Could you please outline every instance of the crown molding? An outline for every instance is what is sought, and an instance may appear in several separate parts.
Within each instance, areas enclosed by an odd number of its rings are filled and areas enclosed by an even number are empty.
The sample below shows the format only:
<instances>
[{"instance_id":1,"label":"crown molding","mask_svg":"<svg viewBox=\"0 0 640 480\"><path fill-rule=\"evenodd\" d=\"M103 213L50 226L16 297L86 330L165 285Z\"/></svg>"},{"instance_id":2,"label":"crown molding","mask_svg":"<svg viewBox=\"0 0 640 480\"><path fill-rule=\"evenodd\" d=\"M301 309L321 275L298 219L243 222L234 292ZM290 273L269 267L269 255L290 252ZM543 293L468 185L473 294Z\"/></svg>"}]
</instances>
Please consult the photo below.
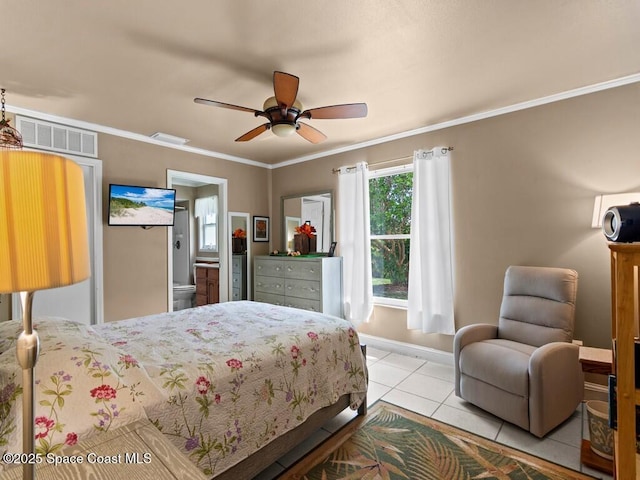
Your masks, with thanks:
<instances>
[{"instance_id":1,"label":"crown molding","mask_svg":"<svg viewBox=\"0 0 640 480\"><path fill-rule=\"evenodd\" d=\"M626 85L640 82L640 72L608 81L578 88L555 94L447 121L351 145L294 158L274 164L270 164L214 151L183 145L169 144L144 135L97 124L8 105L6 107L9 112L34 118L120 137L182 151L268 169L275 169L364 148L473 122L548 104Z\"/></svg>"},{"instance_id":2,"label":"crown molding","mask_svg":"<svg viewBox=\"0 0 640 480\"><path fill-rule=\"evenodd\" d=\"M196 154L264 168L271 168L271 165L246 158L231 155L223 153L185 145L173 144L158 140L154 138L140 134L128 131L75 119L49 114L33 110L7 105L6 108L13 113L33 118L83 129L97 132L141 142L174 149Z\"/></svg>"},{"instance_id":3,"label":"crown molding","mask_svg":"<svg viewBox=\"0 0 640 480\"><path fill-rule=\"evenodd\" d=\"M335 149L295 158L272 165L270 166L275 169L320 158L373 146L409 137L469 123L531 108L618 87L634 83L640 82L640 73L612 80L574 89L567 91L483 112L419 128Z\"/></svg>"}]
</instances>

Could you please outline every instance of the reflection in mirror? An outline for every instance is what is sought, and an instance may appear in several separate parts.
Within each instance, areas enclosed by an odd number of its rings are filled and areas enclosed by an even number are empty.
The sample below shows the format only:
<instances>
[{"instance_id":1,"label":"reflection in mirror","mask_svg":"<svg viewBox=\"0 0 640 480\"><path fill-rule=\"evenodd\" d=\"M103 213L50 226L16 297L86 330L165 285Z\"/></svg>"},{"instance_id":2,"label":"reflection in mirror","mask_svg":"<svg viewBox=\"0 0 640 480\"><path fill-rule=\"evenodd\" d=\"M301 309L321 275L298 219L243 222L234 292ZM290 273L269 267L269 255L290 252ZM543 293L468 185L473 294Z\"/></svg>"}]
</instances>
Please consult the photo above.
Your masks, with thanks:
<instances>
[{"instance_id":1,"label":"reflection in mirror","mask_svg":"<svg viewBox=\"0 0 640 480\"><path fill-rule=\"evenodd\" d=\"M251 246L250 237L250 217L249 213L239 212L229 212L228 216L231 241L231 247L229 250L230 259L229 264L231 267L229 270L229 298L231 301L238 300L245 300L250 299L250 278L251 274L250 267L250 250Z\"/></svg>"},{"instance_id":2,"label":"reflection in mirror","mask_svg":"<svg viewBox=\"0 0 640 480\"><path fill-rule=\"evenodd\" d=\"M282 236L284 243L283 247L284 251L293 250L293 237L295 233L295 227L309 221L316 230L317 244L317 252L328 252L333 238L333 214L332 191L323 191L306 194L300 194L282 197L281 202Z\"/></svg>"}]
</instances>

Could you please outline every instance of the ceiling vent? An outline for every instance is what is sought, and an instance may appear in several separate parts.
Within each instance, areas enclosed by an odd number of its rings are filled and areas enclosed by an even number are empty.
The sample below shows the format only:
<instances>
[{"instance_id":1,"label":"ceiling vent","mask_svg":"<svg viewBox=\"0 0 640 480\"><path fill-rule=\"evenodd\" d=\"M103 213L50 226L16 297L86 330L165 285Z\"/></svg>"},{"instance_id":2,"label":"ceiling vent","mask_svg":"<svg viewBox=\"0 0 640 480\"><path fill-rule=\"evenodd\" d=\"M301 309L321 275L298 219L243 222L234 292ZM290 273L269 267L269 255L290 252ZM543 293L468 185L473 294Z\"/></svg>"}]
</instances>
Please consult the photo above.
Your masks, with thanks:
<instances>
[{"instance_id":1,"label":"ceiling vent","mask_svg":"<svg viewBox=\"0 0 640 480\"><path fill-rule=\"evenodd\" d=\"M162 142L168 143L176 145L185 145L189 140L184 138L160 132L157 132L149 136L150 137Z\"/></svg>"},{"instance_id":2,"label":"ceiling vent","mask_svg":"<svg viewBox=\"0 0 640 480\"><path fill-rule=\"evenodd\" d=\"M16 128L22 134L24 146L38 149L58 152L97 158L97 134L98 133L32 118L16 115Z\"/></svg>"}]
</instances>

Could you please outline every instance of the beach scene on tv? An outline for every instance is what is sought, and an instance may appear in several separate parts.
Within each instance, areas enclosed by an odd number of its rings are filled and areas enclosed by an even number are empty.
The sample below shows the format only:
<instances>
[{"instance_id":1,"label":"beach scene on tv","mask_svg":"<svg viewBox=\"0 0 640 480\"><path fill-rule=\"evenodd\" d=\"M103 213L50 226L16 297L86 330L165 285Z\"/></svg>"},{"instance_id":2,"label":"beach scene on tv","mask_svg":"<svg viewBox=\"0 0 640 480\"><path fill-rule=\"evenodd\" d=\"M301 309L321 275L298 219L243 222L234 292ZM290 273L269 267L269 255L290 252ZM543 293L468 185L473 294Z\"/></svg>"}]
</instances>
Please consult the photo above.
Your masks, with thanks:
<instances>
[{"instance_id":1,"label":"beach scene on tv","mask_svg":"<svg viewBox=\"0 0 640 480\"><path fill-rule=\"evenodd\" d=\"M121 185L111 185L109 203L109 225L173 225L173 221L175 201L175 190L171 189L152 188Z\"/></svg>"}]
</instances>

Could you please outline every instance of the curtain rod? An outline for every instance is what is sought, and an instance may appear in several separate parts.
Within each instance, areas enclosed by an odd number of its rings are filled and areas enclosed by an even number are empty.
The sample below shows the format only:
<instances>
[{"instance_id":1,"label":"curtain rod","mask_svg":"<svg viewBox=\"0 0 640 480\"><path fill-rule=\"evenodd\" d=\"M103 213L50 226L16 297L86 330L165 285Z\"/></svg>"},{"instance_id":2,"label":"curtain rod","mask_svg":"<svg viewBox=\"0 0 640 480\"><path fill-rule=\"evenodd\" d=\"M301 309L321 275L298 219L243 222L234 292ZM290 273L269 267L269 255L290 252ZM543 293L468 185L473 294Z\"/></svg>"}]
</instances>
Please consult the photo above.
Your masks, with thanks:
<instances>
[{"instance_id":1,"label":"curtain rod","mask_svg":"<svg viewBox=\"0 0 640 480\"><path fill-rule=\"evenodd\" d=\"M405 156L392 159L386 160L369 165L373 167L390 163L397 162L403 160L412 159L414 155ZM453 147L442 147L442 154L455 149ZM346 170L351 170L356 168L356 165L346 166ZM340 169L333 168L331 173L339 173ZM340 168L345 168L344 166Z\"/></svg>"}]
</instances>

